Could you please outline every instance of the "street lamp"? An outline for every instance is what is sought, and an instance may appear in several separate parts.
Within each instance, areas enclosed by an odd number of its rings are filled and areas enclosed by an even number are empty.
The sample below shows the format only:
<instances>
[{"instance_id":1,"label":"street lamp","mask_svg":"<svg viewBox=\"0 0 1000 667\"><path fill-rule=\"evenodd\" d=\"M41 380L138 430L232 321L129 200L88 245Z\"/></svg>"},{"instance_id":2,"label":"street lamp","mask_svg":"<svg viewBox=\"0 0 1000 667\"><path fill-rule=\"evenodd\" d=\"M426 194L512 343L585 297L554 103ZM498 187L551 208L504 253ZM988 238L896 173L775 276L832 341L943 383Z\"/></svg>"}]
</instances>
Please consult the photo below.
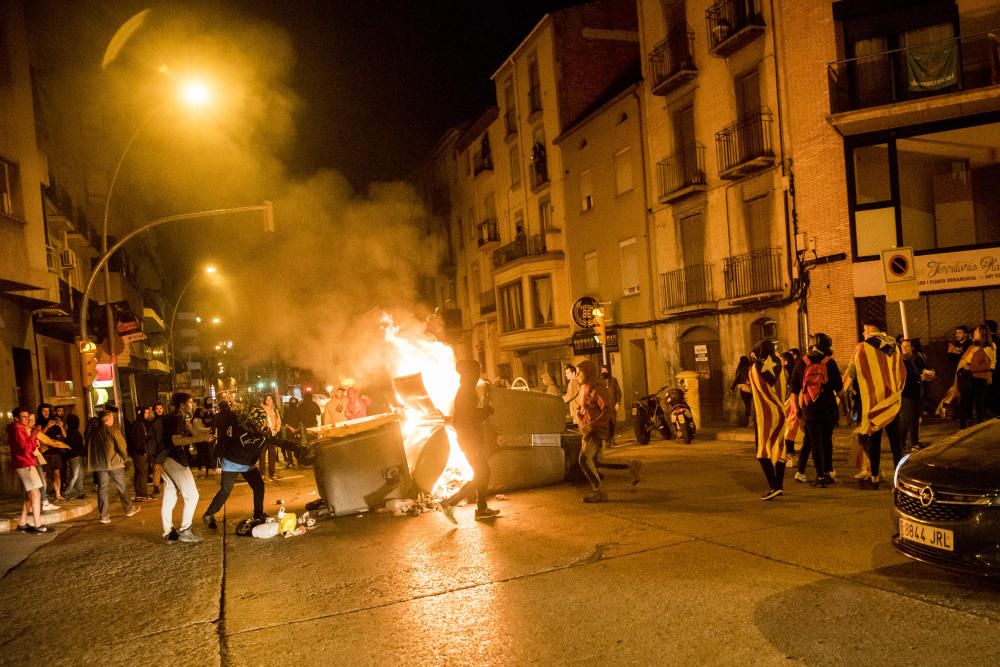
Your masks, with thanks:
<instances>
[{"instance_id":1,"label":"street lamp","mask_svg":"<svg viewBox=\"0 0 1000 667\"><path fill-rule=\"evenodd\" d=\"M217 325L221 324L221 319L218 317L213 317L211 321L213 325Z\"/></svg>"},{"instance_id":2,"label":"street lamp","mask_svg":"<svg viewBox=\"0 0 1000 667\"><path fill-rule=\"evenodd\" d=\"M174 348L174 333L176 316L182 299L195 280L205 274L214 274L217 270L214 265L207 265L203 270L194 274L183 287L175 303L171 316L169 334L170 363L171 379L171 387L175 387L176 377L175 351ZM200 323L201 318L196 316L196 322Z\"/></svg>"}]
</instances>

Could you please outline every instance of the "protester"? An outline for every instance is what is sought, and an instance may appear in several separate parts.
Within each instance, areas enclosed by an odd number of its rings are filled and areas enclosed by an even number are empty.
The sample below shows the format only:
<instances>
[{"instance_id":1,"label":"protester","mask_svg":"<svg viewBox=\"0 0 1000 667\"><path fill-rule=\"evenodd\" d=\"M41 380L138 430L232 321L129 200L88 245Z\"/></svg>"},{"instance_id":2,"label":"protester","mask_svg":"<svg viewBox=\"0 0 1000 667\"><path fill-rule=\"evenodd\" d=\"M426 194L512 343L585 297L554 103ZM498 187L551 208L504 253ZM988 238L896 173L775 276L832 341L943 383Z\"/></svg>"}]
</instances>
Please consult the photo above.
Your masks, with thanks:
<instances>
[{"instance_id":1,"label":"protester","mask_svg":"<svg viewBox=\"0 0 1000 667\"><path fill-rule=\"evenodd\" d=\"M153 420L152 427L154 451L156 453L164 451L167 446L164 435L165 406L162 402L156 401L153 406ZM159 497L161 486L162 466L157 456L152 456L152 481L153 489L151 498Z\"/></svg>"},{"instance_id":2,"label":"protester","mask_svg":"<svg viewBox=\"0 0 1000 667\"><path fill-rule=\"evenodd\" d=\"M277 448L276 439L280 438L282 421L281 417L276 408L273 395L268 394L264 396L261 402L261 406L267 416L268 422L268 441L266 446L261 455L261 466L266 462L269 481L276 481L279 477L276 473L276 464Z\"/></svg>"},{"instance_id":3,"label":"protester","mask_svg":"<svg viewBox=\"0 0 1000 667\"><path fill-rule=\"evenodd\" d=\"M8 426L8 442L11 449L11 463L24 489L25 497L16 529L23 532L34 533L48 532L49 528L41 523L41 491L42 483L37 470L36 452L39 446L36 436L41 427L31 427L32 413L26 409L18 407L12 411L13 420ZM28 524L28 514L32 514L33 524Z\"/></svg>"},{"instance_id":4,"label":"protester","mask_svg":"<svg viewBox=\"0 0 1000 667\"><path fill-rule=\"evenodd\" d=\"M356 386L352 386L347 389L346 394L345 417L349 420L362 418L367 416L367 410L371 403L371 399L366 395L360 394Z\"/></svg>"},{"instance_id":5,"label":"protester","mask_svg":"<svg viewBox=\"0 0 1000 667\"><path fill-rule=\"evenodd\" d=\"M906 449L908 440L910 449L916 450L920 448L919 433L921 410L921 395L922 389L921 374L924 369L919 366L920 357L914 354L912 341L904 338L900 343L900 347L906 372L906 377L901 396L901 405L899 417L899 435L902 446Z\"/></svg>"},{"instance_id":6,"label":"protester","mask_svg":"<svg viewBox=\"0 0 1000 667\"><path fill-rule=\"evenodd\" d=\"M68 478L63 494L66 498L81 500L85 498L83 476L83 472L86 450L83 435L80 430L80 418L75 414L69 414L66 420L67 431L66 442L69 447L67 454Z\"/></svg>"},{"instance_id":7,"label":"protester","mask_svg":"<svg viewBox=\"0 0 1000 667\"><path fill-rule=\"evenodd\" d=\"M986 324L980 324L973 329L971 342L960 359L956 372L956 383L959 394L960 427L964 429L968 426L980 423L986 419L986 408L993 371L996 361L996 349L993 344L991 334Z\"/></svg>"},{"instance_id":8,"label":"protester","mask_svg":"<svg viewBox=\"0 0 1000 667\"><path fill-rule=\"evenodd\" d=\"M577 368L571 364L567 364L564 370L564 374L566 381L566 391L562 397L563 401L567 406L571 420L578 425L578 411L580 406L581 390Z\"/></svg>"},{"instance_id":9,"label":"protester","mask_svg":"<svg viewBox=\"0 0 1000 667\"><path fill-rule=\"evenodd\" d=\"M774 345L771 340L762 340L755 345L750 356L752 362L748 374L755 416L756 456L767 480L768 488L760 498L766 502L782 495L787 453L785 447L785 410L784 399L787 392L787 378L780 360L775 354Z\"/></svg>"},{"instance_id":10,"label":"protester","mask_svg":"<svg viewBox=\"0 0 1000 667\"><path fill-rule=\"evenodd\" d=\"M163 496L161 512L164 539L169 543L180 541L194 543L202 540L193 533L191 526L199 496L197 486L190 468L188 447L196 441L191 432L189 423L194 407L194 401L190 394L183 392L175 392L172 397L173 413L163 418L164 448L158 453L157 460L161 467L163 487ZM180 528L175 530L172 517L179 493L184 501Z\"/></svg>"},{"instance_id":11,"label":"protester","mask_svg":"<svg viewBox=\"0 0 1000 667\"><path fill-rule=\"evenodd\" d=\"M609 422L613 417L611 399L598 377L596 365L591 360L584 360L578 366L580 381L580 395L577 419L583 438L579 461L580 467L591 486L592 493L582 499L585 503L607 502L607 494L603 491L601 477L596 465L603 442L607 440L609 433Z\"/></svg>"},{"instance_id":12,"label":"protester","mask_svg":"<svg viewBox=\"0 0 1000 667\"><path fill-rule=\"evenodd\" d=\"M299 406L299 416L302 422L304 428L309 428L319 426L319 419L321 415L321 411L318 405L314 400L312 391L306 390L303 394L303 398Z\"/></svg>"},{"instance_id":13,"label":"protester","mask_svg":"<svg viewBox=\"0 0 1000 667\"><path fill-rule=\"evenodd\" d=\"M220 410L216 418L217 447L221 463L220 487L203 516L203 521L209 529L215 530L217 526L215 515L222 509L232 492L237 475L241 475L251 488L253 495L253 522L262 524L266 518L264 511L264 499L265 485L257 464L263 450L267 445L269 425L267 415L261 408L253 406L243 415L233 410L228 401L220 400Z\"/></svg>"},{"instance_id":14,"label":"protester","mask_svg":"<svg viewBox=\"0 0 1000 667\"><path fill-rule=\"evenodd\" d=\"M452 422L455 429L459 446L473 470L473 479L467 482L452 496L441 501L440 510L449 521L457 523L453 507L461 501L475 496L477 505L475 520L487 520L499 516L499 510L488 508L487 499L490 473L483 429L483 423L493 412L491 407L480 407L477 389L481 369L477 360L459 360L455 366L461 380L455 398Z\"/></svg>"},{"instance_id":15,"label":"protester","mask_svg":"<svg viewBox=\"0 0 1000 667\"><path fill-rule=\"evenodd\" d=\"M843 379L833 356L832 338L824 333L818 333L813 336L815 342L810 351L797 362L790 383L790 391L796 403L799 417L805 429L805 437L798 460L798 470L795 476L796 481L806 482L805 471L811 449L816 470L815 487L824 488L835 481L832 463L832 433L838 419L838 407L835 395L843 389Z\"/></svg>"},{"instance_id":16,"label":"protester","mask_svg":"<svg viewBox=\"0 0 1000 667\"><path fill-rule=\"evenodd\" d=\"M749 380L749 372L752 364L750 358L744 355L740 357L730 389L731 392L738 389L740 397L744 405L744 412L742 426L746 427L750 426L753 413L752 408L753 400Z\"/></svg>"},{"instance_id":17,"label":"protester","mask_svg":"<svg viewBox=\"0 0 1000 667\"><path fill-rule=\"evenodd\" d=\"M876 491L879 487L881 443L883 431L887 433L893 457L894 465L898 465L902 452L897 418L901 405L901 397L906 378L906 370L901 353L894 339L884 332L885 323L876 318L868 318L863 323L863 341L857 345L845 374L849 381L857 384L857 394L860 399L859 422L855 432L860 438L868 453L870 472L869 478L859 480L860 487Z\"/></svg>"},{"instance_id":18,"label":"protester","mask_svg":"<svg viewBox=\"0 0 1000 667\"><path fill-rule=\"evenodd\" d=\"M130 438L127 439L128 451L133 463L133 487L136 501L144 501L149 499L148 490L148 457L154 448L152 427L153 419L153 413L151 408L147 406L140 406L137 410L136 418L130 429Z\"/></svg>"},{"instance_id":19,"label":"protester","mask_svg":"<svg viewBox=\"0 0 1000 667\"><path fill-rule=\"evenodd\" d=\"M346 389L343 387L337 387L333 395L324 408L323 412L322 423L325 425L329 425L346 420Z\"/></svg>"},{"instance_id":20,"label":"protester","mask_svg":"<svg viewBox=\"0 0 1000 667\"><path fill-rule=\"evenodd\" d=\"M285 408L283 419L286 433L286 440L289 442L304 442L304 431L302 423L302 417L299 410L299 402L297 398L292 396L289 400ZM286 464L286 468L295 468L295 454L294 449L283 444L281 448Z\"/></svg>"},{"instance_id":21,"label":"protester","mask_svg":"<svg viewBox=\"0 0 1000 667\"><path fill-rule=\"evenodd\" d=\"M98 423L88 431L86 443L88 454L88 468L95 473L98 485L98 501L99 523L104 524L110 523L109 490L113 484L120 500L126 517L135 516L140 510L139 505L134 505L127 492L125 473L125 462L128 457L127 445L121 431L115 425L117 412L107 406L98 415Z\"/></svg>"},{"instance_id":22,"label":"protester","mask_svg":"<svg viewBox=\"0 0 1000 667\"><path fill-rule=\"evenodd\" d=\"M617 414L621 407L623 393L620 384L617 379L612 376L610 367L606 364L601 366L600 370L601 376L613 404L613 414L609 426L609 443L613 443L616 429Z\"/></svg>"}]
</instances>

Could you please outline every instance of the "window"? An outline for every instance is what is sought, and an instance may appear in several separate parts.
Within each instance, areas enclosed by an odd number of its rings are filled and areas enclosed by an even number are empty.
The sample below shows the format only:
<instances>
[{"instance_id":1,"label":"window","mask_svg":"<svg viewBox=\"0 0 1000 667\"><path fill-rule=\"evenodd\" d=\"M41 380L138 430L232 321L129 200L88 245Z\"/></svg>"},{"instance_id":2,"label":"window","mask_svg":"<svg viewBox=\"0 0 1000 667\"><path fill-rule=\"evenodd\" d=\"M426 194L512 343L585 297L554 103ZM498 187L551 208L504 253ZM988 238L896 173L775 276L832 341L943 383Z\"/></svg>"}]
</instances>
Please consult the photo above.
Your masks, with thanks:
<instances>
[{"instance_id":1,"label":"window","mask_svg":"<svg viewBox=\"0 0 1000 667\"><path fill-rule=\"evenodd\" d=\"M530 278L532 301L532 309L533 315L532 319L534 327L551 326L554 322L554 312L552 288L552 280L550 276L542 276Z\"/></svg>"},{"instance_id":2,"label":"window","mask_svg":"<svg viewBox=\"0 0 1000 667\"><path fill-rule=\"evenodd\" d=\"M580 185L581 211L585 212L591 210L594 204L593 199L592 171L586 170L580 173Z\"/></svg>"},{"instance_id":3,"label":"window","mask_svg":"<svg viewBox=\"0 0 1000 667\"><path fill-rule=\"evenodd\" d=\"M855 196L857 204L868 204L891 201L890 180L889 153L888 144L882 144L860 147L853 151Z\"/></svg>"},{"instance_id":4,"label":"window","mask_svg":"<svg viewBox=\"0 0 1000 667\"><path fill-rule=\"evenodd\" d=\"M638 248L637 239L633 237L620 242L620 259L621 283L623 296L627 296L638 294L640 290L639 279Z\"/></svg>"},{"instance_id":5,"label":"window","mask_svg":"<svg viewBox=\"0 0 1000 667\"><path fill-rule=\"evenodd\" d=\"M462 152L461 160L463 164L465 174L467 175L471 174L471 166L470 151L466 150Z\"/></svg>"},{"instance_id":6,"label":"window","mask_svg":"<svg viewBox=\"0 0 1000 667\"><path fill-rule=\"evenodd\" d=\"M518 282L504 286L499 289L499 302L500 320L502 328L505 333L519 331L525 328L524 322L522 288L521 283Z\"/></svg>"},{"instance_id":7,"label":"window","mask_svg":"<svg viewBox=\"0 0 1000 667\"><path fill-rule=\"evenodd\" d=\"M510 147L509 152L510 173L511 183L511 188L515 189L519 187L521 182L521 171L519 146L515 143Z\"/></svg>"},{"instance_id":8,"label":"window","mask_svg":"<svg viewBox=\"0 0 1000 667\"><path fill-rule=\"evenodd\" d=\"M526 244L526 237L522 236L526 233L524 226L524 217L523 210L518 210L513 213L514 229L514 237L516 241L525 242Z\"/></svg>"},{"instance_id":9,"label":"window","mask_svg":"<svg viewBox=\"0 0 1000 667\"><path fill-rule=\"evenodd\" d=\"M759 112L761 108L760 81L758 69L754 69L736 78L734 82L735 86L736 103L738 119Z\"/></svg>"},{"instance_id":10,"label":"window","mask_svg":"<svg viewBox=\"0 0 1000 667\"><path fill-rule=\"evenodd\" d=\"M614 154L614 164L616 191L616 195L621 195L633 190L633 180L631 156L629 146Z\"/></svg>"},{"instance_id":11,"label":"window","mask_svg":"<svg viewBox=\"0 0 1000 667\"><path fill-rule=\"evenodd\" d=\"M552 208L551 203L548 197L544 197L539 200L539 216L540 226L543 232L556 231L553 224L552 215Z\"/></svg>"},{"instance_id":12,"label":"window","mask_svg":"<svg viewBox=\"0 0 1000 667\"><path fill-rule=\"evenodd\" d=\"M494 193L488 193L484 199L484 204L485 220L495 220L497 216L496 210L495 195Z\"/></svg>"},{"instance_id":13,"label":"window","mask_svg":"<svg viewBox=\"0 0 1000 667\"><path fill-rule=\"evenodd\" d=\"M537 58L533 53L528 59L529 107L531 114L542 110L542 106L541 91L539 69Z\"/></svg>"},{"instance_id":14,"label":"window","mask_svg":"<svg viewBox=\"0 0 1000 667\"><path fill-rule=\"evenodd\" d=\"M537 127L533 134L533 142L531 160L531 164L532 188L537 188L548 182L549 178L547 168L546 146L545 141L544 131L542 127Z\"/></svg>"},{"instance_id":15,"label":"window","mask_svg":"<svg viewBox=\"0 0 1000 667\"><path fill-rule=\"evenodd\" d=\"M17 174L17 164L0 159L0 213L10 216L16 216L15 206L16 198Z\"/></svg>"},{"instance_id":16,"label":"window","mask_svg":"<svg viewBox=\"0 0 1000 667\"><path fill-rule=\"evenodd\" d=\"M592 251L584 254L584 263L586 287L586 291L588 295L595 296L599 295L599 281L598 262L597 251Z\"/></svg>"},{"instance_id":17,"label":"window","mask_svg":"<svg viewBox=\"0 0 1000 667\"><path fill-rule=\"evenodd\" d=\"M772 213L771 196L769 192L768 194L745 201L745 218L747 229L747 247L749 252L762 251L771 247L771 222Z\"/></svg>"},{"instance_id":18,"label":"window","mask_svg":"<svg viewBox=\"0 0 1000 667\"><path fill-rule=\"evenodd\" d=\"M509 76L504 83L504 114L506 134L508 137L517 134L516 105L512 80Z\"/></svg>"}]
</instances>

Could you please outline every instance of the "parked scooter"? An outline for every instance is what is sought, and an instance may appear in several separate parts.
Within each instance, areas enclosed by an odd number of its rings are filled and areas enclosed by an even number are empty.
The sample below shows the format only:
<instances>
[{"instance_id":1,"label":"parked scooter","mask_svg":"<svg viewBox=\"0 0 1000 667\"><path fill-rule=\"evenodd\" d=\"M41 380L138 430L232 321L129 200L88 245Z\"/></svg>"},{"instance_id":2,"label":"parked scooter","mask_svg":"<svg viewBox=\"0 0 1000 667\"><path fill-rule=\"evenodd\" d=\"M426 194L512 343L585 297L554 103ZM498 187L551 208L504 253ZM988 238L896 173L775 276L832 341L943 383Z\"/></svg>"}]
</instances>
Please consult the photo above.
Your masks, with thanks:
<instances>
[{"instance_id":1,"label":"parked scooter","mask_svg":"<svg viewBox=\"0 0 1000 667\"><path fill-rule=\"evenodd\" d=\"M690 407L686 401L684 388L674 387L667 391L665 400L670 417L674 438L679 439L683 438L686 444L690 444L695 436L696 428L693 414Z\"/></svg>"},{"instance_id":2,"label":"parked scooter","mask_svg":"<svg viewBox=\"0 0 1000 667\"><path fill-rule=\"evenodd\" d=\"M669 439L671 435L671 428L662 406L660 395L667 387L662 387L658 392L641 397L635 392L636 399L632 404L633 428L636 439L641 445L649 444L653 430L659 431L665 439Z\"/></svg>"}]
</instances>

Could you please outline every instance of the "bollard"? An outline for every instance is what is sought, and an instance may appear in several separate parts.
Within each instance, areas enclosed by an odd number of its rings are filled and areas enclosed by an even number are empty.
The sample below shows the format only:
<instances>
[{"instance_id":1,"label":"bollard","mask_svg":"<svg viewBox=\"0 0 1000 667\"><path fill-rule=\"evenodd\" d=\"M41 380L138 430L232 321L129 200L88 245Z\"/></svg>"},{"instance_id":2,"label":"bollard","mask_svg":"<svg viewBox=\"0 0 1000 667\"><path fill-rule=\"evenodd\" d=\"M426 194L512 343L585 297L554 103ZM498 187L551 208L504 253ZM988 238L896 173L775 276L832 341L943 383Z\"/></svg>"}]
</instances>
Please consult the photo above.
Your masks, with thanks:
<instances>
[{"instance_id":1,"label":"bollard","mask_svg":"<svg viewBox=\"0 0 1000 667\"><path fill-rule=\"evenodd\" d=\"M678 386L685 390L685 397L688 404L691 409L696 428L700 430L702 425L700 415L700 403L699 380L700 376L697 372L691 371L681 371L675 376L678 382Z\"/></svg>"}]
</instances>

